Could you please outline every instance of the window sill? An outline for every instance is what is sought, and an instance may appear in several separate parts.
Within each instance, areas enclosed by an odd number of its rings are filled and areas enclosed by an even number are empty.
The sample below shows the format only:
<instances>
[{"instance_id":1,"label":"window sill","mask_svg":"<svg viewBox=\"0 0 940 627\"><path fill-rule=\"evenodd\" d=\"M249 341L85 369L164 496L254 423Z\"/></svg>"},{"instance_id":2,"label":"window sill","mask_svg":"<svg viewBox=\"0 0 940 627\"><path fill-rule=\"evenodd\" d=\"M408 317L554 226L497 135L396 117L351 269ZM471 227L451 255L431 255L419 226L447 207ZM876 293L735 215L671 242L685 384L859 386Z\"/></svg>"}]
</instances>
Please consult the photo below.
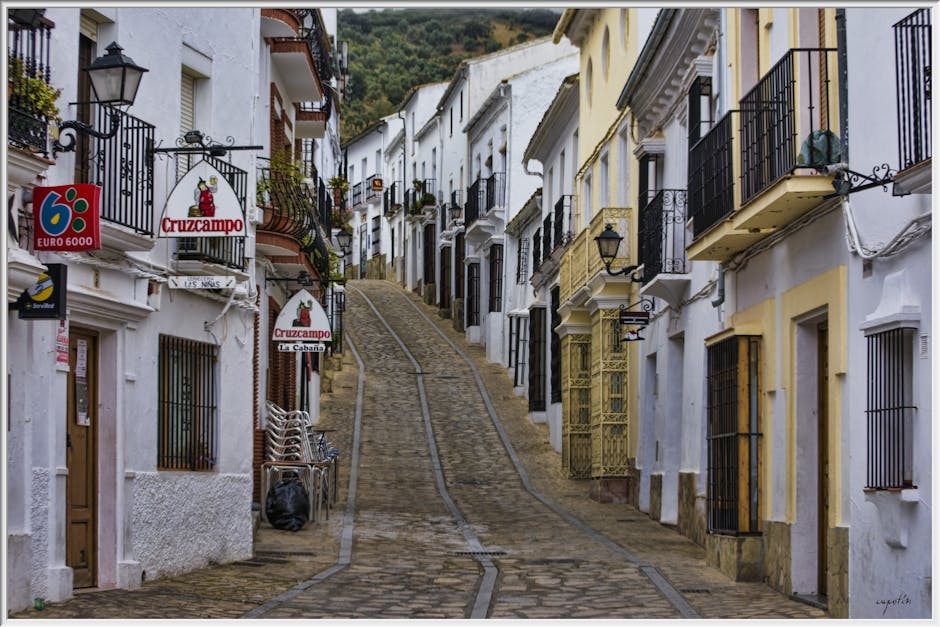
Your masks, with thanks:
<instances>
[{"instance_id":1,"label":"window sill","mask_svg":"<svg viewBox=\"0 0 940 627\"><path fill-rule=\"evenodd\" d=\"M910 528L914 521L916 510L915 506L921 501L919 490L915 487L902 489L884 490L865 489L865 500L876 507L881 523L884 541L893 548L907 548Z\"/></svg>"}]
</instances>

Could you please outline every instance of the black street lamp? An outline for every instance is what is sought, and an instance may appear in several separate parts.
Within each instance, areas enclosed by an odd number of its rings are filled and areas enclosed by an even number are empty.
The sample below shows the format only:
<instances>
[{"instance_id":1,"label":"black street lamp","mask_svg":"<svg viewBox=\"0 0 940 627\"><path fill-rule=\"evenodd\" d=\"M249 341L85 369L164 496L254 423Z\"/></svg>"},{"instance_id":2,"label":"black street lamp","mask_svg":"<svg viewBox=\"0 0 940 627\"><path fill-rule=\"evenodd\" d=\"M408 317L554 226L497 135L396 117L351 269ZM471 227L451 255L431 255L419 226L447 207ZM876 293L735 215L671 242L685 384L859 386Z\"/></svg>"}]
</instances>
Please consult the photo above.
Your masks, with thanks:
<instances>
[{"instance_id":1,"label":"black street lamp","mask_svg":"<svg viewBox=\"0 0 940 627\"><path fill-rule=\"evenodd\" d=\"M82 69L88 75L93 102L100 105L125 106L133 105L143 74L147 69L135 64L132 59L123 54L122 49L115 41L106 48L107 54L97 58L90 66ZM72 130L72 134L68 135L69 143L62 143L57 139L53 145L53 156L60 152L75 151L76 133L92 136L104 140L114 137L120 125L120 116L115 112L111 112L111 126L108 132L97 131L89 124L78 121L67 121L59 124L59 131Z\"/></svg>"},{"instance_id":2,"label":"black street lamp","mask_svg":"<svg viewBox=\"0 0 940 627\"><path fill-rule=\"evenodd\" d=\"M352 237L352 233L344 229L340 229L335 236L342 252L339 256L342 258L347 256L351 243Z\"/></svg>"},{"instance_id":3,"label":"black street lamp","mask_svg":"<svg viewBox=\"0 0 940 627\"><path fill-rule=\"evenodd\" d=\"M625 274L630 274L630 280L637 283L641 280L636 270L639 266L635 265L629 266L617 271L611 271L611 265L618 254L620 244L623 239L621 235L614 230L612 224L607 223L602 233L594 239L597 245L600 256L605 265L606 270L609 275L614 276Z\"/></svg>"},{"instance_id":4,"label":"black street lamp","mask_svg":"<svg viewBox=\"0 0 940 627\"><path fill-rule=\"evenodd\" d=\"M452 203L449 209L450 215L451 220L456 223L461 217L462 211L462 207L456 203Z\"/></svg>"}]
</instances>

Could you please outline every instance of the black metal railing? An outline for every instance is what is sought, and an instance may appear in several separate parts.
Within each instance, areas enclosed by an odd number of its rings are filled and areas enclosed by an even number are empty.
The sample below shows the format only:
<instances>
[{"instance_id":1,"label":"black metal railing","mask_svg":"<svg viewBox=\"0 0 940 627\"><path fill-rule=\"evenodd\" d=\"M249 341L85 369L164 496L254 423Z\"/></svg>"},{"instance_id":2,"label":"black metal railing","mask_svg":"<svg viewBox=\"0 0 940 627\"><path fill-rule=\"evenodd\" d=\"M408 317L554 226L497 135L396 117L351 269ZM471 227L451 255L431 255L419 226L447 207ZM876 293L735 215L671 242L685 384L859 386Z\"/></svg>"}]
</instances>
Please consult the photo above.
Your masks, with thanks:
<instances>
[{"instance_id":1,"label":"black metal railing","mask_svg":"<svg viewBox=\"0 0 940 627\"><path fill-rule=\"evenodd\" d=\"M321 179L313 179L318 181L316 193L317 201L316 205L320 223L326 233L331 233L333 225L333 207L332 196L325 182Z\"/></svg>"},{"instance_id":2,"label":"black metal railing","mask_svg":"<svg viewBox=\"0 0 940 627\"><path fill-rule=\"evenodd\" d=\"M549 214L543 219L542 238L543 262L548 259L553 249L552 239L553 231L553 222L552 215Z\"/></svg>"},{"instance_id":3,"label":"black metal railing","mask_svg":"<svg viewBox=\"0 0 940 627\"><path fill-rule=\"evenodd\" d=\"M315 10L310 10L310 19L306 20L305 38L309 46L317 73L322 83L329 83L334 74L334 66L328 42L329 36L323 28Z\"/></svg>"},{"instance_id":4,"label":"black metal railing","mask_svg":"<svg viewBox=\"0 0 940 627\"><path fill-rule=\"evenodd\" d=\"M107 105L90 105L95 128L102 129L110 127L112 116L117 116L121 123L115 135L107 140L92 139L89 157L89 182L101 186L101 220L128 228L139 234L151 236L153 232L154 204L153 197L154 192L153 169L154 126L114 107Z\"/></svg>"},{"instance_id":5,"label":"black metal railing","mask_svg":"<svg viewBox=\"0 0 940 627\"><path fill-rule=\"evenodd\" d=\"M690 149L688 167L688 212L693 221L693 237L697 237L733 211L734 207L732 157L732 115L730 111L700 140Z\"/></svg>"},{"instance_id":6,"label":"black metal railing","mask_svg":"<svg viewBox=\"0 0 940 627\"><path fill-rule=\"evenodd\" d=\"M306 187L291 175L271 168L269 159L258 158L262 166L258 168L258 187L262 190L259 194L259 201L269 209L264 212L264 222L260 229L288 235L299 241L310 237L310 233L314 230L313 203L309 201L309 196L306 192Z\"/></svg>"},{"instance_id":7,"label":"black metal railing","mask_svg":"<svg viewBox=\"0 0 940 627\"><path fill-rule=\"evenodd\" d=\"M674 274L683 274L689 272L689 264L686 254L686 190L667 189L659 191L647 205L640 210L638 237L639 241L638 262L644 266L643 283L647 283L661 273Z\"/></svg>"},{"instance_id":8,"label":"black metal railing","mask_svg":"<svg viewBox=\"0 0 940 627\"><path fill-rule=\"evenodd\" d=\"M351 189L351 206L355 207L363 202L363 184L360 182L354 184Z\"/></svg>"},{"instance_id":9,"label":"black metal railing","mask_svg":"<svg viewBox=\"0 0 940 627\"><path fill-rule=\"evenodd\" d=\"M899 151L899 169L903 170L932 157L931 136L931 68L932 38L930 8L924 8L916 11L894 25L896 63Z\"/></svg>"},{"instance_id":10,"label":"black metal railing","mask_svg":"<svg viewBox=\"0 0 940 627\"><path fill-rule=\"evenodd\" d=\"M401 205L400 191L398 182L393 182L385 191L383 194L383 213L388 214L395 208Z\"/></svg>"},{"instance_id":11,"label":"black metal railing","mask_svg":"<svg viewBox=\"0 0 940 627\"><path fill-rule=\"evenodd\" d=\"M836 49L824 48L800 48L789 50L740 101L741 173L741 205L799 167L810 167L814 163L800 163L798 159L803 141L812 138L815 130L831 130L832 114L828 99L830 83L837 70ZM820 140L828 143L822 150L825 164L831 163L836 153L836 144L828 135Z\"/></svg>"},{"instance_id":12,"label":"black metal railing","mask_svg":"<svg viewBox=\"0 0 940 627\"><path fill-rule=\"evenodd\" d=\"M866 489L896 489L913 487L912 457L913 445L913 416L916 409L913 403L911 368L912 363L916 329L910 328L896 328L867 336L867 468Z\"/></svg>"},{"instance_id":13,"label":"black metal railing","mask_svg":"<svg viewBox=\"0 0 940 627\"><path fill-rule=\"evenodd\" d=\"M184 260L197 260L214 263L241 270L245 270L245 237L207 237L205 238L179 238L177 246L177 259ZM203 159L214 167L232 187L244 213L247 205L247 172L227 162L215 157L208 156Z\"/></svg>"},{"instance_id":14,"label":"black metal railing","mask_svg":"<svg viewBox=\"0 0 940 627\"><path fill-rule=\"evenodd\" d=\"M478 179L467 189L467 201L465 207L465 227L468 228L480 217L481 207L483 204L485 189L482 184L482 179Z\"/></svg>"},{"instance_id":15,"label":"black metal railing","mask_svg":"<svg viewBox=\"0 0 940 627\"><path fill-rule=\"evenodd\" d=\"M563 195L556 202L554 208L554 245L556 248L563 245L567 245L573 238L572 224L573 206L574 195Z\"/></svg>"},{"instance_id":16,"label":"black metal railing","mask_svg":"<svg viewBox=\"0 0 940 627\"><path fill-rule=\"evenodd\" d=\"M8 141L13 144L38 150L44 154L48 154L47 133L49 118L47 114L38 110L34 104L37 92L46 92L51 90L50 40L53 23L42 16L38 25L33 27L8 21Z\"/></svg>"},{"instance_id":17,"label":"black metal railing","mask_svg":"<svg viewBox=\"0 0 940 627\"><path fill-rule=\"evenodd\" d=\"M532 256L533 262L532 264L533 272L537 271L541 265L542 261L542 237L541 230L537 230L533 236L532 245Z\"/></svg>"},{"instance_id":18,"label":"black metal railing","mask_svg":"<svg viewBox=\"0 0 940 627\"><path fill-rule=\"evenodd\" d=\"M484 213L494 209L505 205L506 174L502 172L493 173L493 174L485 180L485 196L483 210Z\"/></svg>"}]
</instances>

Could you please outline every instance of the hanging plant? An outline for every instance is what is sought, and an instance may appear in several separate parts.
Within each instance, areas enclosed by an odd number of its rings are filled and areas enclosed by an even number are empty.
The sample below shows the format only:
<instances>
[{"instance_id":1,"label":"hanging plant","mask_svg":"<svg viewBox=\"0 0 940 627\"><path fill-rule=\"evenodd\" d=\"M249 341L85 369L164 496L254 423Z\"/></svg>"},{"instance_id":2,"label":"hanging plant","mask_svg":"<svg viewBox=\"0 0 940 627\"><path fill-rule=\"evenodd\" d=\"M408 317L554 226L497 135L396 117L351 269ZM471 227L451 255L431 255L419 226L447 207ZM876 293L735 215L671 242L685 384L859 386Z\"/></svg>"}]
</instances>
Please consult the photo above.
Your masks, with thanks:
<instances>
[{"instance_id":1,"label":"hanging plant","mask_svg":"<svg viewBox=\"0 0 940 627\"><path fill-rule=\"evenodd\" d=\"M330 178L327 184L330 188L335 190L339 190L344 198L346 193L349 189L349 183L344 177L340 176L335 176Z\"/></svg>"},{"instance_id":2,"label":"hanging plant","mask_svg":"<svg viewBox=\"0 0 940 627\"><path fill-rule=\"evenodd\" d=\"M16 103L37 116L47 118L51 121L60 122L59 110L56 103L62 91L49 85L41 77L32 77L28 75L23 60L17 57L8 56L8 84L9 96L14 99Z\"/></svg>"}]
</instances>

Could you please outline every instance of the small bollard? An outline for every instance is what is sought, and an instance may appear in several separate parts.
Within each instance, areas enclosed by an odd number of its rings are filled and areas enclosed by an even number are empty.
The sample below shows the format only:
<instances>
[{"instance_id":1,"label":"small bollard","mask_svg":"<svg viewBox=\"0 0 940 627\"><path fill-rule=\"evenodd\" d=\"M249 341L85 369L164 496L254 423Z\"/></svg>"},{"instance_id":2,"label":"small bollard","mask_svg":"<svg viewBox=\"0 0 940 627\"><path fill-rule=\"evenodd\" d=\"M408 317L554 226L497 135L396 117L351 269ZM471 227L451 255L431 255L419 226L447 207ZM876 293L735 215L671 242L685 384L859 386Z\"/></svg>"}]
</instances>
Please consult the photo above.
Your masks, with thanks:
<instances>
[{"instance_id":1,"label":"small bollard","mask_svg":"<svg viewBox=\"0 0 940 627\"><path fill-rule=\"evenodd\" d=\"M45 606L44 598L38 597L34 599L34 607L35 609L40 611L44 610Z\"/></svg>"}]
</instances>

